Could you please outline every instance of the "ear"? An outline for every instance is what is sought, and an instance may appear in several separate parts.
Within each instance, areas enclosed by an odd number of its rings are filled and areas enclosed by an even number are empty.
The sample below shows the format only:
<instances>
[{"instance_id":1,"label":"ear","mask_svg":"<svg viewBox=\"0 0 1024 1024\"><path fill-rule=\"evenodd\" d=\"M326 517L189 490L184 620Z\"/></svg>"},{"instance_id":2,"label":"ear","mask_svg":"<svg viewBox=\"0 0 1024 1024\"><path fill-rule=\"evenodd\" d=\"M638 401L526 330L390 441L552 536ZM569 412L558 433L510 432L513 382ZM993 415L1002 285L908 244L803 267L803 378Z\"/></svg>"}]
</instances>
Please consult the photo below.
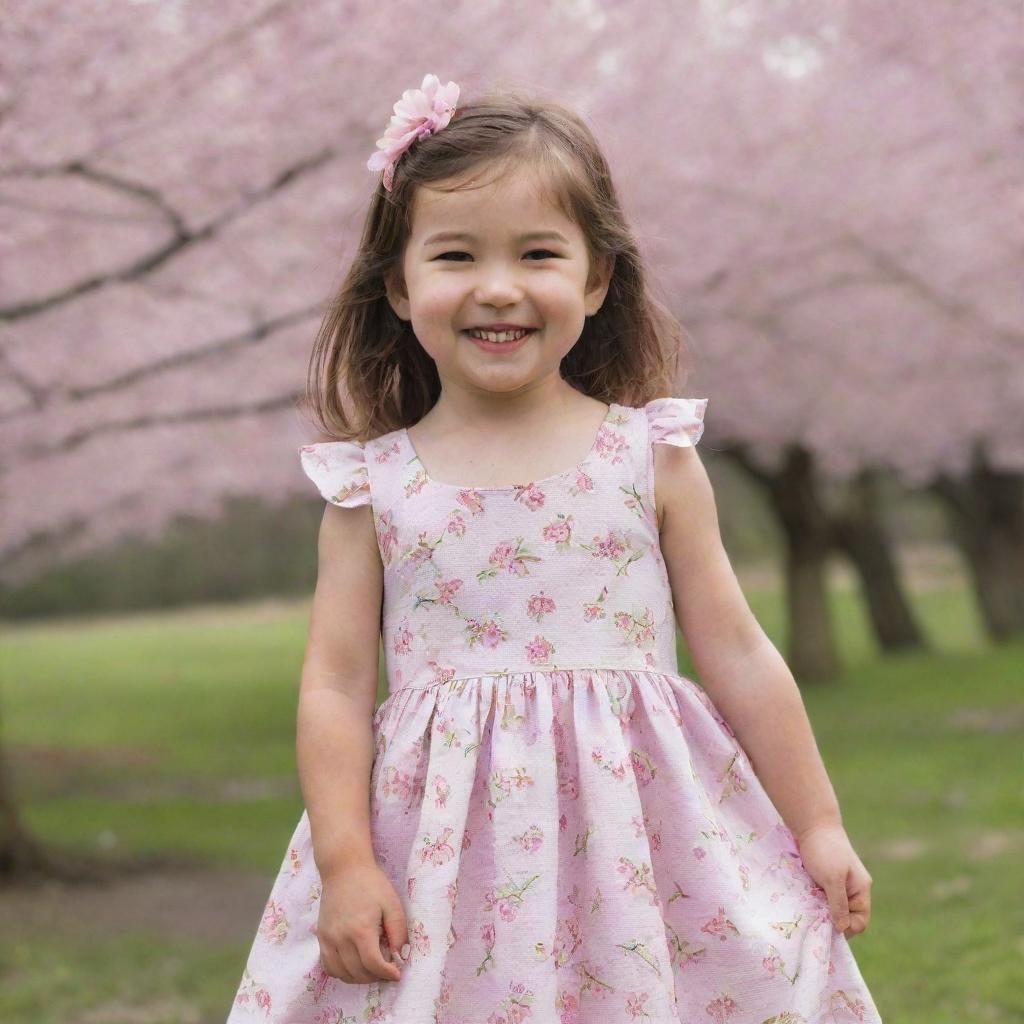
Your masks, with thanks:
<instances>
[{"instance_id":1,"label":"ear","mask_svg":"<svg viewBox=\"0 0 1024 1024\"><path fill-rule=\"evenodd\" d=\"M587 291L585 295L585 305L586 315L591 316L597 313L603 304L610 286L615 264L615 256L611 254L604 254L596 262L592 269Z\"/></svg>"},{"instance_id":2,"label":"ear","mask_svg":"<svg viewBox=\"0 0 1024 1024\"><path fill-rule=\"evenodd\" d=\"M403 273L400 264L386 272L384 278L386 293L388 301L396 315L403 321L411 321L410 305Z\"/></svg>"}]
</instances>

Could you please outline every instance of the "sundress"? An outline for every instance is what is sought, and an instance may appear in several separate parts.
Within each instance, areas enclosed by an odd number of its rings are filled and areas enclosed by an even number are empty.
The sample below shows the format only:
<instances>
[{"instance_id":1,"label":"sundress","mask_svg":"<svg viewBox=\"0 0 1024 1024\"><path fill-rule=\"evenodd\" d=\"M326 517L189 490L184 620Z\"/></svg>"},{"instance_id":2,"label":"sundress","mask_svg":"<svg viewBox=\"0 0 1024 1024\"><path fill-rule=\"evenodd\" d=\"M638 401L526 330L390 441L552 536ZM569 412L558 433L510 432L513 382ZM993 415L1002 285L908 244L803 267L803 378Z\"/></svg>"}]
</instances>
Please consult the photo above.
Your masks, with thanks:
<instances>
[{"instance_id":1,"label":"sundress","mask_svg":"<svg viewBox=\"0 0 1024 1024\"><path fill-rule=\"evenodd\" d=\"M430 477L404 428L371 439L302 445L300 464L326 501L342 506L370 504L385 578L381 625L389 694L372 715L375 750L369 786L373 854L403 902L412 952L400 979L350 985L323 971L316 934L321 887L304 810L271 889L227 1023L338 1024L373 1021L388 1024L621 1024L628 1021L739 1024L823 1024L881 1021L844 934L833 925L825 893L806 872L794 840L729 726L702 687L678 672L674 602L660 546L653 483L653 444L695 446L703 433L706 399L659 398L637 408L611 403L588 456L566 472L506 488L462 486Z\"/></svg>"}]
</instances>

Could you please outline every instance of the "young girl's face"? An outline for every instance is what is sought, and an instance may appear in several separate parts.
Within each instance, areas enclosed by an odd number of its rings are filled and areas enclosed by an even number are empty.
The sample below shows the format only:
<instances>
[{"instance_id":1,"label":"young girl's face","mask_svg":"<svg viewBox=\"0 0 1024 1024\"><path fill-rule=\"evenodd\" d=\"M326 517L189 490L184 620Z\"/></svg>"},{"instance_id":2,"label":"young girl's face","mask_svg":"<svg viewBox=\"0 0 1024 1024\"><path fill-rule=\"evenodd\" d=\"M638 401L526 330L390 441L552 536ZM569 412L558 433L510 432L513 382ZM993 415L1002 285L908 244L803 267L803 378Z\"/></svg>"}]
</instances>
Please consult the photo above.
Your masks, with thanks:
<instances>
[{"instance_id":1,"label":"young girl's face","mask_svg":"<svg viewBox=\"0 0 1024 1024\"><path fill-rule=\"evenodd\" d=\"M598 311L609 288L612 260L592 269L582 230L541 195L529 173L517 169L481 187L452 192L418 188L412 209L412 232L403 255L401 281L397 274L388 281L388 299L397 315L410 323L420 344L435 361L443 386L478 393L526 391L559 370L560 362L580 338L586 317ZM467 330L502 323L533 329L523 342L497 351L486 350L471 339ZM437 237L448 232L464 237Z\"/></svg>"}]
</instances>

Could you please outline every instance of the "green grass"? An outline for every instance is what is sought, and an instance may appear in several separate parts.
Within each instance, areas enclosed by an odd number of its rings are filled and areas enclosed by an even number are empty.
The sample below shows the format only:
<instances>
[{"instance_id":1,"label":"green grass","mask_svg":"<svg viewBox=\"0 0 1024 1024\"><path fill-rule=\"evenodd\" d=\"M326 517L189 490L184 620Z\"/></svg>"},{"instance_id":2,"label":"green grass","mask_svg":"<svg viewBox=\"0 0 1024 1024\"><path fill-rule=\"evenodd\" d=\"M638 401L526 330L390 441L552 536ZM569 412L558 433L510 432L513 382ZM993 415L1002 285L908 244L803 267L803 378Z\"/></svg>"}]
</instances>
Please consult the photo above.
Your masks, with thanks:
<instances>
[{"instance_id":1,"label":"green grass","mask_svg":"<svg viewBox=\"0 0 1024 1024\"><path fill-rule=\"evenodd\" d=\"M965 589L921 590L913 601L935 649L925 654L878 659L860 602L849 590L835 587L832 598L845 674L838 684L804 689L804 699L855 846L874 878L872 926L850 943L886 1024L950 1024L1024 1021L1024 994L1019 983L1024 931L1020 750L1024 644L987 648ZM119 856L178 854L205 864L263 872L269 887L303 807L295 772L294 735L297 689L308 620L308 603L157 613L76 623L56 621L4 631L0 712L22 812L32 831L44 841L78 851L107 849ZM95 934L47 929L26 934L6 920L0 949L0 1019L11 1024L81 1021L223 1022L262 908L254 906L237 942L187 940L150 930ZM785 654L781 609L776 591L744 587L756 615ZM681 672L693 675L681 648Z\"/></svg>"}]
</instances>

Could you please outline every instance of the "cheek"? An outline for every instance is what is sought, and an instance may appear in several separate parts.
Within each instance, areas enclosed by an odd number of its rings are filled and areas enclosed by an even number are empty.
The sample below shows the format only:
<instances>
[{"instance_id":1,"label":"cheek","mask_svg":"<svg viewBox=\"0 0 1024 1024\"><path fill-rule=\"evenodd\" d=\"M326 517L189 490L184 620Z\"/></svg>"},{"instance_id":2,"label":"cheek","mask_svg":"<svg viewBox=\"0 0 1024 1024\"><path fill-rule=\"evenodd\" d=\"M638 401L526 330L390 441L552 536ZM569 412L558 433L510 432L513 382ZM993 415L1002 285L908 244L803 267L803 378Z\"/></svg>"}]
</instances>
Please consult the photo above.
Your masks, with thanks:
<instances>
[{"instance_id":1,"label":"cheek","mask_svg":"<svg viewBox=\"0 0 1024 1024\"><path fill-rule=\"evenodd\" d=\"M569 274L545 275L543 280L538 279L530 292L536 304L541 311L550 310L552 314L561 317L571 314L583 305L583 286Z\"/></svg>"},{"instance_id":2,"label":"cheek","mask_svg":"<svg viewBox=\"0 0 1024 1024\"><path fill-rule=\"evenodd\" d=\"M440 275L434 278L426 280L413 297L413 308L424 322L450 321L456 316L465 296L465 288L454 280L454 275Z\"/></svg>"}]
</instances>

